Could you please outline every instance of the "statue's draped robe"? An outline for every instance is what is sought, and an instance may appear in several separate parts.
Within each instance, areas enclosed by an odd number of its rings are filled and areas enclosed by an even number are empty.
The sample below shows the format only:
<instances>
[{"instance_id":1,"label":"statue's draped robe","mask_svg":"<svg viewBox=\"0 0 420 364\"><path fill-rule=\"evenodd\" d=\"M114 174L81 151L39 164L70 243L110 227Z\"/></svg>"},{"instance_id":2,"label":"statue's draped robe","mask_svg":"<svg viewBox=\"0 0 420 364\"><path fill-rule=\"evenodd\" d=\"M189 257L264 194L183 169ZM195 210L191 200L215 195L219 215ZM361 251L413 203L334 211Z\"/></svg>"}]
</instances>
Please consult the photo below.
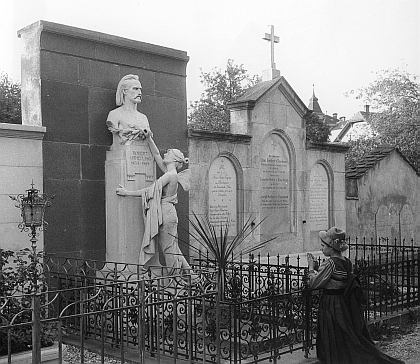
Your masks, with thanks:
<instances>
[{"instance_id":1,"label":"statue's draped robe","mask_svg":"<svg viewBox=\"0 0 420 364\"><path fill-rule=\"evenodd\" d=\"M165 274L173 274L175 268L192 269L178 246L177 235L178 219L175 205L178 201L177 194L162 198L162 185L161 178L160 178L150 186L141 190L141 194L143 206L143 214L145 226L145 230L139 256L139 264L146 266L160 266L158 247L162 250L165 258L165 265L168 270ZM178 180L185 190L189 191L189 180L190 170L184 170L178 174Z\"/></svg>"},{"instance_id":2,"label":"statue's draped robe","mask_svg":"<svg viewBox=\"0 0 420 364\"><path fill-rule=\"evenodd\" d=\"M162 189L162 183L160 178L150 186L141 190L141 194L143 206L143 215L145 228L140 250L139 264L145 265L156 256L158 240L159 228L163 222L161 201ZM157 259L156 264L160 261Z\"/></svg>"}]
</instances>

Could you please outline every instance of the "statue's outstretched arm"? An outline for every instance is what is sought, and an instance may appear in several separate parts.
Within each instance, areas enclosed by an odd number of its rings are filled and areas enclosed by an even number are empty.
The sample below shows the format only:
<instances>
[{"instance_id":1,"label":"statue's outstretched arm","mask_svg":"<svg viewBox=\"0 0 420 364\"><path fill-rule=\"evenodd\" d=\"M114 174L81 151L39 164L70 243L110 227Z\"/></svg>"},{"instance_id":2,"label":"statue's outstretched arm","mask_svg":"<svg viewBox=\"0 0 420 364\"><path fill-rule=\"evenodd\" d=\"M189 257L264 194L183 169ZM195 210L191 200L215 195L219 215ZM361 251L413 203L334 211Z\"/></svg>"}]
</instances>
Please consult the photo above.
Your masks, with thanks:
<instances>
[{"instance_id":1,"label":"statue's outstretched arm","mask_svg":"<svg viewBox=\"0 0 420 364\"><path fill-rule=\"evenodd\" d=\"M145 128L144 133L144 134L148 143L151 152L156 162L156 163L161 170L162 172L166 173L167 171L166 165L163 162L162 157L161 157L158 149L152 137L153 136L151 132L146 129Z\"/></svg>"},{"instance_id":2,"label":"statue's outstretched arm","mask_svg":"<svg viewBox=\"0 0 420 364\"><path fill-rule=\"evenodd\" d=\"M120 183L118 188L116 190L117 195L124 197L128 196L141 197L142 195L142 190L136 190L132 191L128 190L123 186Z\"/></svg>"}]
</instances>

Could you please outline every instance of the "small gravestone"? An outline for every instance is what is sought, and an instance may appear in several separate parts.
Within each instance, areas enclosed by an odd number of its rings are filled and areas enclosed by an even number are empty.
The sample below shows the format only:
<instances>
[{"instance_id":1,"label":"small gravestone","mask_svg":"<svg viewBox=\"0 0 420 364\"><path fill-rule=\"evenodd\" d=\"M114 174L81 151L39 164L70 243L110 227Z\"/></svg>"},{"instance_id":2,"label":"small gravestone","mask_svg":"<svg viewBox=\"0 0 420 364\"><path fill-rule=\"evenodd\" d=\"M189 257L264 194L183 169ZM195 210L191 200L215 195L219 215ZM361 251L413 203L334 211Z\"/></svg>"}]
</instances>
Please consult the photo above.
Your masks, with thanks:
<instances>
[{"instance_id":1,"label":"small gravestone","mask_svg":"<svg viewBox=\"0 0 420 364\"><path fill-rule=\"evenodd\" d=\"M329 188L327 172L320 163L315 164L310 173L310 189L309 193L310 207L310 225L311 231L328 230L329 226Z\"/></svg>"},{"instance_id":2,"label":"small gravestone","mask_svg":"<svg viewBox=\"0 0 420 364\"><path fill-rule=\"evenodd\" d=\"M391 232L390 239L391 239L393 244L397 244L399 241L400 237L399 233L400 225L400 212L396 205L391 204L389 209L390 215L389 214L390 222L390 234Z\"/></svg>"},{"instance_id":3,"label":"small gravestone","mask_svg":"<svg viewBox=\"0 0 420 364\"><path fill-rule=\"evenodd\" d=\"M290 232L290 171L289 154L286 146L282 139L276 135L272 134L263 141L260 158L260 209L261 219L265 219L262 225L262 231L268 231L273 234L277 233Z\"/></svg>"},{"instance_id":4,"label":"small gravestone","mask_svg":"<svg viewBox=\"0 0 420 364\"><path fill-rule=\"evenodd\" d=\"M233 165L229 159L225 157L218 157L212 163L209 170L209 219L212 224L216 226L225 226L228 220L229 222L229 235L235 235L237 232L237 179L235 169Z\"/></svg>"},{"instance_id":5,"label":"small gravestone","mask_svg":"<svg viewBox=\"0 0 420 364\"><path fill-rule=\"evenodd\" d=\"M386 241L387 238L391 238L390 214L387 206L381 205L378 209L375 218L376 235L376 239L378 243L382 243Z\"/></svg>"},{"instance_id":6,"label":"small gravestone","mask_svg":"<svg viewBox=\"0 0 420 364\"><path fill-rule=\"evenodd\" d=\"M413 214L412 210L410 206L406 204L401 210L400 215L400 234L401 244L407 245L411 243L412 239L414 239L414 221Z\"/></svg>"}]
</instances>

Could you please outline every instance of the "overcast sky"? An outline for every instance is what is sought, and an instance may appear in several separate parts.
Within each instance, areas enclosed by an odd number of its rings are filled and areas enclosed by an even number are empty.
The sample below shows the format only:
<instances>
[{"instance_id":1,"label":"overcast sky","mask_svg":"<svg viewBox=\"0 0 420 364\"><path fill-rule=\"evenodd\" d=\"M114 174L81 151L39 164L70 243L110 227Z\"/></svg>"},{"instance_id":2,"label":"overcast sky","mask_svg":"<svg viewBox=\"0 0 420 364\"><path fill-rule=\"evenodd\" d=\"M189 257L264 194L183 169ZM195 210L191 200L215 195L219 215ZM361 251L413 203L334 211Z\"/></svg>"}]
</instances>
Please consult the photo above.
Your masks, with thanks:
<instances>
[{"instance_id":1,"label":"overcast sky","mask_svg":"<svg viewBox=\"0 0 420 364\"><path fill-rule=\"evenodd\" d=\"M367 85L375 79L375 73L385 69L402 68L413 74L420 75L420 0L259 0L255 1L217 0L149 0L145 1L87 0L0 0L1 17L0 28L0 71L6 72L15 80L20 80L20 41L16 35L18 30L39 20L43 20L105 33L185 51L190 58L187 69L187 87L188 101L198 100L203 89L199 81L200 69L207 72L216 67L223 69L228 59L233 59L238 64L243 64L250 74L261 74L270 64L269 43L262 39L270 24L274 25L276 34L280 39L280 43L275 45L275 62L279 70L307 106L311 95L313 83L323 112L334 113L348 118L363 108L363 101L344 97L345 92Z\"/></svg>"}]
</instances>

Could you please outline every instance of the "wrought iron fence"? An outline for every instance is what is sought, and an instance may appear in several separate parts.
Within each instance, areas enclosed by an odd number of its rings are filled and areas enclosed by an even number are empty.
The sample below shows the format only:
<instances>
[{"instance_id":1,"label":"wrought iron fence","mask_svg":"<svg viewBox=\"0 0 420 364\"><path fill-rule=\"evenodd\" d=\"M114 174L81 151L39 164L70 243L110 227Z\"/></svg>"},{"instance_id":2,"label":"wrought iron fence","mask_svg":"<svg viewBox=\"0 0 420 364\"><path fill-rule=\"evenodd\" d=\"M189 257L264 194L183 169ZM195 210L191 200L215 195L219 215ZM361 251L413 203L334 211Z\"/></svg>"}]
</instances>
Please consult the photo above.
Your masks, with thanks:
<instances>
[{"instance_id":1,"label":"wrought iron fence","mask_svg":"<svg viewBox=\"0 0 420 364\"><path fill-rule=\"evenodd\" d=\"M247 261L230 262L226 270L224 296L219 297L216 277L217 265L209 259L199 259L194 267L195 277L180 271L177 275L160 278L152 277L138 265L60 258L46 258L43 263L49 289L43 293L0 298L0 333L7 334L9 350L13 332L26 325L34 330L47 327L57 332L61 359L63 342L78 345L83 350L96 346L102 355L111 354L123 360L129 359L142 363L153 357L158 363L163 356L195 362L225 362L236 363L272 361L277 362L283 353L301 350L307 355L314 345L319 292L306 288L306 267L290 265L288 259L282 265L279 257L266 259L251 256ZM419 247L390 245L380 247L350 242L350 256L368 294L369 302L366 308L366 319L373 320L420 304L418 287L419 277Z\"/></svg>"},{"instance_id":2,"label":"wrought iron fence","mask_svg":"<svg viewBox=\"0 0 420 364\"><path fill-rule=\"evenodd\" d=\"M383 239L386 244L378 245L364 239L360 242L356 239L354 243L349 242L349 258L353 261L354 267L354 271L360 276L362 285L367 295L368 303L365 311L366 319L371 320L381 319L385 316L391 315L404 310L408 308L420 305L419 284L419 267L420 247L414 245L413 241L408 245L403 246L399 245L396 239L391 242L387 239Z\"/></svg>"},{"instance_id":3,"label":"wrought iron fence","mask_svg":"<svg viewBox=\"0 0 420 364\"><path fill-rule=\"evenodd\" d=\"M305 281L305 272L307 268L299 265L299 256L297 260L297 265L291 265L287 255L284 259L279 255L272 257L268 255L264 257L260 255L255 256L251 253L246 261L243 256L237 261L232 261L227 264L224 274L225 278L225 299L230 300L240 299L241 300L250 300L269 295L287 293L303 289ZM200 257L195 260L195 267L202 271L211 271L215 272L217 269L217 263L209 257L204 258ZM280 263L283 259L286 263Z\"/></svg>"},{"instance_id":4,"label":"wrought iron fence","mask_svg":"<svg viewBox=\"0 0 420 364\"><path fill-rule=\"evenodd\" d=\"M83 350L95 342L100 344L102 357L109 349L123 361L128 357L127 349L131 349L130 358L142 363L153 356L158 362L162 356L172 357L175 364L178 359L214 363L222 360L239 364L251 358L254 362L277 358L283 353L303 349L307 351L312 344L313 329L316 318L311 316L313 310L308 309L311 300L310 291L271 295L251 300L218 302L216 292L205 293L198 287L191 284L180 284L179 277L167 277L160 279L110 283L102 285L78 287L21 296L9 297L1 304L2 320L0 330L8 332L8 347L12 347L13 332L27 325L37 329L53 326L57 333L59 348L65 343L76 343ZM10 307L29 298L33 303L31 307L13 311ZM37 318L36 322L27 319L19 322L18 317L29 311ZM62 351L60 351L60 363L62 360Z\"/></svg>"}]
</instances>

